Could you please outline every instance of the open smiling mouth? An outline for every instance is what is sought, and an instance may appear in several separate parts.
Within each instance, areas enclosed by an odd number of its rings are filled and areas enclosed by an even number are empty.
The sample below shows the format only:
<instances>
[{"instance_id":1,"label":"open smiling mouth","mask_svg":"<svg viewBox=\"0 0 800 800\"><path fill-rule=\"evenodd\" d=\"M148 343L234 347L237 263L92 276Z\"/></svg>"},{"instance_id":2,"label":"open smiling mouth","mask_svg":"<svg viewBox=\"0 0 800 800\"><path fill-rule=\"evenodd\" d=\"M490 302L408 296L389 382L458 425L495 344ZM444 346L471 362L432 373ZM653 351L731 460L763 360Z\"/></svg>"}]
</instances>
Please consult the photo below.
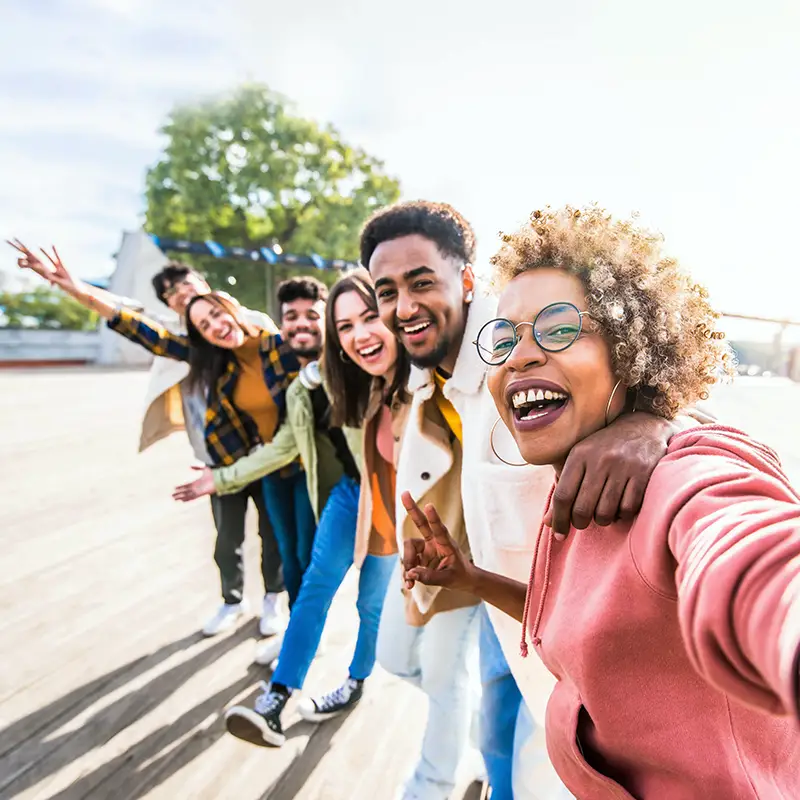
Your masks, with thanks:
<instances>
[{"instance_id":1,"label":"open smiling mouth","mask_svg":"<svg viewBox=\"0 0 800 800\"><path fill-rule=\"evenodd\" d=\"M382 342L376 343L357 350L358 355L367 362L373 362L379 359L383 351L384 347Z\"/></svg>"},{"instance_id":2,"label":"open smiling mouth","mask_svg":"<svg viewBox=\"0 0 800 800\"><path fill-rule=\"evenodd\" d=\"M515 420L521 422L540 420L544 421L548 416L562 410L569 401L569 395L564 392L532 388L515 392L510 396Z\"/></svg>"},{"instance_id":3,"label":"open smiling mouth","mask_svg":"<svg viewBox=\"0 0 800 800\"><path fill-rule=\"evenodd\" d=\"M400 325L399 328L402 333L412 342L418 341L424 337L425 333L432 325L432 320L424 320L408 324Z\"/></svg>"}]
</instances>

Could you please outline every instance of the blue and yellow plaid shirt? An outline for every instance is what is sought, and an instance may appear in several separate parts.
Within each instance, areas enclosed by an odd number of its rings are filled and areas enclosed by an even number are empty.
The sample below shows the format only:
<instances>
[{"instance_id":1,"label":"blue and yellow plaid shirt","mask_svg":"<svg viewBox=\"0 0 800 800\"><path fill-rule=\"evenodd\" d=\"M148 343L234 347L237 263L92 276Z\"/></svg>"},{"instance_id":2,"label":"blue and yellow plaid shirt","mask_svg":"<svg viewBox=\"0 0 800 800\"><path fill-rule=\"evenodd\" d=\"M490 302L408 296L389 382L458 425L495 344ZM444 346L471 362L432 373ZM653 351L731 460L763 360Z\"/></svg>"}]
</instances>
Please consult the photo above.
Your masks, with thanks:
<instances>
[{"instance_id":1,"label":"blue and yellow plaid shirt","mask_svg":"<svg viewBox=\"0 0 800 800\"><path fill-rule=\"evenodd\" d=\"M205 433L207 449L215 466L230 465L262 443L254 420L234 405L232 400L240 369L238 361L232 357L216 386L215 401L206 408ZM108 323L108 327L158 356L183 361L189 361L190 344L187 336L173 333L135 311L123 309ZM280 335L262 332L260 349L266 385L278 409L278 425L285 417L286 408L285 391L298 373L299 363L294 353Z\"/></svg>"}]
</instances>

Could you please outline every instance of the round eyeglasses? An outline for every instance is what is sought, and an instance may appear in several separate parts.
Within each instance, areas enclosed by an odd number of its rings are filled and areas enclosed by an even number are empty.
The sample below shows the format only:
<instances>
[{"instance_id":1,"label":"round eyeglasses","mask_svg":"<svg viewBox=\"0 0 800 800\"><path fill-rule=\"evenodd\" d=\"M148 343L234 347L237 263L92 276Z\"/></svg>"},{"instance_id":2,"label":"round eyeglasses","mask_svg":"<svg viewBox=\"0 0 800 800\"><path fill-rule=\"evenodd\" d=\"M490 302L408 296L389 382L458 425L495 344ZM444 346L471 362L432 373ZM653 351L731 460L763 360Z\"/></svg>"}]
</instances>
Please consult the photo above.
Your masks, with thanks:
<instances>
[{"instance_id":1,"label":"round eyeglasses","mask_svg":"<svg viewBox=\"0 0 800 800\"><path fill-rule=\"evenodd\" d=\"M508 319L502 318L491 320L482 327L475 342L479 356L486 363L493 366L504 363L508 358L521 337L517 330L522 326L528 325L532 327L534 337L539 347L546 352L557 352L565 350L576 341L582 330L583 316L588 316L588 312L581 312L573 303L559 302L548 305L539 312L532 322L521 322L516 325Z\"/></svg>"}]
</instances>

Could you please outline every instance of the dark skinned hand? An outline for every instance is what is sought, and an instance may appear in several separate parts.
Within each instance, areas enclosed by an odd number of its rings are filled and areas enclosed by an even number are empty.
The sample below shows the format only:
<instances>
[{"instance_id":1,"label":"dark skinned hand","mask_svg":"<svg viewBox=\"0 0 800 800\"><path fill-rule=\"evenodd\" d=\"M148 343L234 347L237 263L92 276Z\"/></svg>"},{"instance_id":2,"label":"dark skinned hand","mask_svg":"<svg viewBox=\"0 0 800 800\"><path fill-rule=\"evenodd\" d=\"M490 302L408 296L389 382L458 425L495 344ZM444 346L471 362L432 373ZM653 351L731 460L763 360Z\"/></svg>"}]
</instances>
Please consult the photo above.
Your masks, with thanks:
<instances>
[{"instance_id":1,"label":"dark skinned hand","mask_svg":"<svg viewBox=\"0 0 800 800\"><path fill-rule=\"evenodd\" d=\"M607 526L618 520L630 520L640 511L647 485L654 469L666 452L669 440L680 428L670 421L644 412L637 412L623 415L607 426L575 445L570 452L556 486L551 508L544 520L558 537L568 535L571 526L582 531L594 521L598 526Z\"/></svg>"}]
</instances>

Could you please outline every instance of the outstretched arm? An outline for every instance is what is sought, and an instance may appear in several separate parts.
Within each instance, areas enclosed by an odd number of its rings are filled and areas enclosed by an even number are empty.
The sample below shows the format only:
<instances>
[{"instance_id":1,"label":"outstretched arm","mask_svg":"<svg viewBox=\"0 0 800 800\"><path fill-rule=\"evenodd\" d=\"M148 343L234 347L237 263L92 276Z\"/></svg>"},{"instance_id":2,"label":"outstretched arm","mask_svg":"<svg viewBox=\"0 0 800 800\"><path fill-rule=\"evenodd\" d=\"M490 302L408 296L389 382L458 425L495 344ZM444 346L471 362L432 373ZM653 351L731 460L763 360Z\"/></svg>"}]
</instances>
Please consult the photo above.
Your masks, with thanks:
<instances>
[{"instance_id":1,"label":"outstretched arm","mask_svg":"<svg viewBox=\"0 0 800 800\"><path fill-rule=\"evenodd\" d=\"M76 278L67 270L53 245L53 256L42 250L49 264L43 261L18 240L6 241L22 255L18 259L18 267L34 272L52 285L57 286L82 305L108 320L112 319L116 314L118 309L126 302L123 298L89 284Z\"/></svg>"},{"instance_id":2,"label":"outstretched arm","mask_svg":"<svg viewBox=\"0 0 800 800\"><path fill-rule=\"evenodd\" d=\"M184 361L188 360L189 350L187 337L173 334L162 326L135 311L126 308L124 299L77 279L67 270L53 246L53 256L42 250L49 263L45 263L19 241L7 242L21 254L17 264L24 269L29 269L74 298L80 303L109 321L110 328L158 356Z\"/></svg>"},{"instance_id":3,"label":"outstretched arm","mask_svg":"<svg viewBox=\"0 0 800 800\"><path fill-rule=\"evenodd\" d=\"M201 476L193 482L179 486L174 490L173 499L178 501L187 502L208 494L218 494L223 495L236 493L251 483L292 463L299 454L293 428L287 419L281 426L271 442L260 446L251 453L229 466L213 469L203 468Z\"/></svg>"},{"instance_id":4,"label":"outstretched arm","mask_svg":"<svg viewBox=\"0 0 800 800\"><path fill-rule=\"evenodd\" d=\"M527 589L525 584L479 568L466 559L442 522L434 506L430 504L426 506L424 513L414 501L409 492L402 494L403 505L423 538L405 540L403 556L404 579L409 590L418 581L424 585L437 586L467 592L494 606L518 621L522 621Z\"/></svg>"},{"instance_id":5,"label":"outstretched arm","mask_svg":"<svg viewBox=\"0 0 800 800\"><path fill-rule=\"evenodd\" d=\"M799 714L797 686L800 651L800 498L790 486L771 453L735 434L723 441L698 432L686 434L681 448L671 453L658 469L659 503L648 503L636 523L643 533L631 542L646 579L659 590L674 591L660 576L670 573L670 566L677 563L674 575L678 616L687 653L695 669L715 688L774 714ZM668 545L662 562L652 562L652 542L655 535Z\"/></svg>"}]
</instances>

